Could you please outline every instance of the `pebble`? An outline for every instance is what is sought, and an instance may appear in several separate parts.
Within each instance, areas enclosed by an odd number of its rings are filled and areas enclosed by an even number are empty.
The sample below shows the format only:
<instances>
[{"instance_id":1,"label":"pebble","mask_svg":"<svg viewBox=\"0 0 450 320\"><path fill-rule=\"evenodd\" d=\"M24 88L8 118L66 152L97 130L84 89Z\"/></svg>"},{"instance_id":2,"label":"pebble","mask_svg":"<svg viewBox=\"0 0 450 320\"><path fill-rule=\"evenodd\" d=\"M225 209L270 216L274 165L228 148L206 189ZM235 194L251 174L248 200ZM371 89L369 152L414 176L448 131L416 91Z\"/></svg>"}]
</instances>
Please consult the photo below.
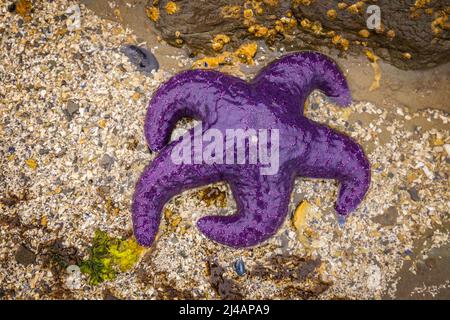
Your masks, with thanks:
<instances>
[{"instance_id":1,"label":"pebble","mask_svg":"<svg viewBox=\"0 0 450 320\"><path fill-rule=\"evenodd\" d=\"M17 262L25 266L27 266L34 263L36 259L36 255L30 250L23 245L20 245L17 250L15 254L15 258Z\"/></svg>"},{"instance_id":2,"label":"pebble","mask_svg":"<svg viewBox=\"0 0 450 320\"><path fill-rule=\"evenodd\" d=\"M79 105L72 101L68 101L67 106L67 108L63 111L66 117L69 122L72 120L75 113L78 112L79 108Z\"/></svg>"},{"instance_id":3,"label":"pebble","mask_svg":"<svg viewBox=\"0 0 450 320\"><path fill-rule=\"evenodd\" d=\"M411 188L407 190L412 200L417 202L421 200L421 199L416 188L414 187L412 188Z\"/></svg>"},{"instance_id":4,"label":"pebble","mask_svg":"<svg viewBox=\"0 0 450 320\"><path fill-rule=\"evenodd\" d=\"M9 11L7 12L14 13L16 10L16 5L17 4L13 3L9 5L7 9Z\"/></svg>"},{"instance_id":5,"label":"pebble","mask_svg":"<svg viewBox=\"0 0 450 320\"><path fill-rule=\"evenodd\" d=\"M69 101L67 105L67 111L72 115L76 112L78 111L79 107L79 105L72 101Z\"/></svg>"},{"instance_id":6,"label":"pebble","mask_svg":"<svg viewBox=\"0 0 450 320\"><path fill-rule=\"evenodd\" d=\"M109 155L108 154L104 154L99 163L101 167L107 170L110 170L115 161L115 159Z\"/></svg>"},{"instance_id":7,"label":"pebble","mask_svg":"<svg viewBox=\"0 0 450 320\"><path fill-rule=\"evenodd\" d=\"M137 67L140 72L147 74L151 74L152 71L158 71L159 67L159 64L156 58L150 51L145 48L140 47L133 45L126 45L121 47L120 51L127 56L130 61Z\"/></svg>"},{"instance_id":8,"label":"pebble","mask_svg":"<svg viewBox=\"0 0 450 320\"><path fill-rule=\"evenodd\" d=\"M68 288L72 290L76 290L81 288L81 273L80 268L76 265L69 265L66 270L67 276L66 275L65 283L67 287Z\"/></svg>"},{"instance_id":9,"label":"pebble","mask_svg":"<svg viewBox=\"0 0 450 320\"><path fill-rule=\"evenodd\" d=\"M234 269L236 273L240 276L242 276L244 275L246 271L245 269L245 265L242 259L238 259L234 264Z\"/></svg>"},{"instance_id":10,"label":"pebble","mask_svg":"<svg viewBox=\"0 0 450 320\"><path fill-rule=\"evenodd\" d=\"M47 155L50 151L50 150L44 147L43 147L41 148L40 148L38 152L40 156L41 155Z\"/></svg>"}]
</instances>

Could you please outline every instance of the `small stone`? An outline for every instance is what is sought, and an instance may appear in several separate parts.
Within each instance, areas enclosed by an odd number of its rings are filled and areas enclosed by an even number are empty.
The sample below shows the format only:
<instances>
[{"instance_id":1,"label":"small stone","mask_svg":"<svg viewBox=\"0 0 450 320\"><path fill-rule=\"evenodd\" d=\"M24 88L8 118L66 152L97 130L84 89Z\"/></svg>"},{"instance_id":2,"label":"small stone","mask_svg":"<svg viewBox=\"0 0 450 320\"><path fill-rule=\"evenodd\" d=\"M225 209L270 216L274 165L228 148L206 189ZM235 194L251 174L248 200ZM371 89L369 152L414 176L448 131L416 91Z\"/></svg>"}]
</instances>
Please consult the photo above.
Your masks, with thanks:
<instances>
[{"instance_id":1,"label":"small stone","mask_svg":"<svg viewBox=\"0 0 450 320\"><path fill-rule=\"evenodd\" d=\"M106 127L107 123L108 122L104 119L100 119L102 120L99 120L98 124L100 128L104 129Z\"/></svg>"},{"instance_id":2,"label":"small stone","mask_svg":"<svg viewBox=\"0 0 450 320\"><path fill-rule=\"evenodd\" d=\"M34 264L36 257L36 256L33 252L28 249L23 245L20 245L16 252L15 257L16 261L21 264L25 266L27 266L31 264Z\"/></svg>"},{"instance_id":3,"label":"small stone","mask_svg":"<svg viewBox=\"0 0 450 320\"><path fill-rule=\"evenodd\" d=\"M115 161L115 159L109 155L108 154L104 154L99 163L101 167L107 170L110 170L113 165Z\"/></svg>"},{"instance_id":4,"label":"small stone","mask_svg":"<svg viewBox=\"0 0 450 320\"><path fill-rule=\"evenodd\" d=\"M67 277L66 275L65 283L67 287L68 288L72 290L77 290L81 288L81 273L80 268L76 265L69 265L66 269Z\"/></svg>"},{"instance_id":5,"label":"small stone","mask_svg":"<svg viewBox=\"0 0 450 320\"><path fill-rule=\"evenodd\" d=\"M14 13L16 10L16 5L17 4L13 3L9 5L7 9L9 11L7 12Z\"/></svg>"},{"instance_id":6,"label":"small stone","mask_svg":"<svg viewBox=\"0 0 450 320\"><path fill-rule=\"evenodd\" d=\"M240 276L242 276L244 275L246 271L245 269L245 265L242 259L238 259L234 264L234 269L236 273Z\"/></svg>"},{"instance_id":7,"label":"small stone","mask_svg":"<svg viewBox=\"0 0 450 320\"><path fill-rule=\"evenodd\" d=\"M66 15L67 13L68 17L66 21L67 30L69 31L73 31L78 30L81 28L81 12L80 8L78 4L77 4L70 6L66 11Z\"/></svg>"},{"instance_id":8,"label":"small stone","mask_svg":"<svg viewBox=\"0 0 450 320\"><path fill-rule=\"evenodd\" d=\"M319 104L315 102L312 102L310 105L311 110L318 110L319 108Z\"/></svg>"},{"instance_id":9,"label":"small stone","mask_svg":"<svg viewBox=\"0 0 450 320\"><path fill-rule=\"evenodd\" d=\"M79 108L79 105L74 102L70 100L69 100L67 104L67 108L63 111L68 121L70 121L72 120L75 113L78 112Z\"/></svg>"},{"instance_id":10,"label":"small stone","mask_svg":"<svg viewBox=\"0 0 450 320\"><path fill-rule=\"evenodd\" d=\"M74 114L78 111L79 107L78 104L77 104L74 102L70 100L67 105L67 110L71 116L72 115Z\"/></svg>"},{"instance_id":11,"label":"small stone","mask_svg":"<svg viewBox=\"0 0 450 320\"><path fill-rule=\"evenodd\" d=\"M120 299L116 297L112 292L107 289L106 289L103 294L103 299L106 300L118 300Z\"/></svg>"},{"instance_id":12,"label":"small stone","mask_svg":"<svg viewBox=\"0 0 450 320\"><path fill-rule=\"evenodd\" d=\"M153 70L157 71L159 68L159 64L154 55L150 51L145 48L143 48L133 45L124 45L120 50L123 54L127 56L131 63L132 63L137 67L139 71L150 75Z\"/></svg>"},{"instance_id":13,"label":"small stone","mask_svg":"<svg viewBox=\"0 0 450 320\"><path fill-rule=\"evenodd\" d=\"M41 150L40 148L38 152L39 154L40 155L47 155L50 151L49 149L45 148L41 148Z\"/></svg>"},{"instance_id":14,"label":"small stone","mask_svg":"<svg viewBox=\"0 0 450 320\"><path fill-rule=\"evenodd\" d=\"M407 191L409 194L412 200L417 202L421 200L421 199L416 188L414 187L407 190Z\"/></svg>"}]
</instances>

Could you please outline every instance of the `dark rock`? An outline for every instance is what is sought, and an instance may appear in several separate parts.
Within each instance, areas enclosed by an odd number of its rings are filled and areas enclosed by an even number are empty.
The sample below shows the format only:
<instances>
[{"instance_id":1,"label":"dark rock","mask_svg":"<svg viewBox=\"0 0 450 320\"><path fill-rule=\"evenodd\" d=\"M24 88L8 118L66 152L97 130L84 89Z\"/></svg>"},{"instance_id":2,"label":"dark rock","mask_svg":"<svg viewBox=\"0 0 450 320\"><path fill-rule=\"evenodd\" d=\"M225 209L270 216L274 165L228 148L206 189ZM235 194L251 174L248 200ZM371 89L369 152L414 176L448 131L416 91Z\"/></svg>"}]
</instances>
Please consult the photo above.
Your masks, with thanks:
<instances>
[{"instance_id":1,"label":"dark rock","mask_svg":"<svg viewBox=\"0 0 450 320\"><path fill-rule=\"evenodd\" d=\"M72 115L78 111L79 107L79 105L72 101L69 101L67 105L67 111Z\"/></svg>"},{"instance_id":2,"label":"dark rock","mask_svg":"<svg viewBox=\"0 0 450 320\"><path fill-rule=\"evenodd\" d=\"M396 224L397 219L398 215L398 211L396 207L395 206L391 206L381 215L377 216L372 219L373 222L381 224L383 226L391 226Z\"/></svg>"},{"instance_id":3,"label":"dark rock","mask_svg":"<svg viewBox=\"0 0 450 320\"><path fill-rule=\"evenodd\" d=\"M31 264L34 264L36 259L36 255L30 250L25 247L24 245L20 245L17 250L15 256L16 261L21 264L25 266L27 266Z\"/></svg>"},{"instance_id":4,"label":"dark rock","mask_svg":"<svg viewBox=\"0 0 450 320\"><path fill-rule=\"evenodd\" d=\"M417 191L416 187L413 187L407 190L407 191L409 194L412 200L417 202L421 200L420 195L419 197L418 189Z\"/></svg>"},{"instance_id":5,"label":"dark rock","mask_svg":"<svg viewBox=\"0 0 450 320\"><path fill-rule=\"evenodd\" d=\"M159 68L159 64L156 58L150 51L145 48L140 47L133 45L124 45L120 51L128 57L131 63L132 63L137 67L139 71L150 75L153 70L157 71Z\"/></svg>"},{"instance_id":6,"label":"dark rock","mask_svg":"<svg viewBox=\"0 0 450 320\"><path fill-rule=\"evenodd\" d=\"M185 259L188 258L188 254L184 251L180 251L179 254L181 257Z\"/></svg>"},{"instance_id":7,"label":"dark rock","mask_svg":"<svg viewBox=\"0 0 450 320\"><path fill-rule=\"evenodd\" d=\"M45 155L49 154L50 150L44 147L43 147L41 148L40 148L38 152L40 156L41 155Z\"/></svg>"},{"instance_id":8,"label":"dark rock","mask_svg":"<svg viewBox=\"0 0 450 320\"><path fill-rule=\"evenodd\" d=\"M17 4L13 3L7 6L9 7L7 8L8 12L13 13L16 11L16 5Z\"/></svg>"},{"instance_id":9,"label":"dark rock","mask_svg":"<svg viewBox=\"0 0 450 320\"><path fill-rule=\"evenodd\" d=\"M236 273L240 276L242 276L244 275L246 271L245 269L245 265L242 259L238 259L234 264L234 269Z\"/></svg>"},{"instance_id":10,"label":"dark rock","mask_svg":"<svg viewBox=\"0 0 450 320\"><path fill-rule=\"evenodd\" d=\"M305 5L298 1L286 0L257 2L262 9L260 13L253 7L253 17L244 19L242 1L234 0L209 0L201 1L181 0L176 2L180 10L175 14L168 14L164 8L169 0L162 0L156 3L160 14L155 24L163 39L176 46L185 45L194 53L203 52L209 54L214 52L211 45L215 35L226 34L232 40L225 46L225 50L234 49L245 41L264 39L269 45L278 44L284 46L290 50L313 49L324 47L340 48L332 42L332 36L337 35L349 41L349 51L362 53L364 49L360 42L367 42L368 47L373 48L378 56L400 68L407 69L427 68L450 61L450 31L446 22L436 24L437 19L448 14L448 0L435 0L421 8L415 5L416 0L397 1L383 0L372 0L361 2L362 6L356 13L347 8L342 10L337 7L339 0L310 1L310 5ZM377 30L365 30L361 35L360 31L368 28L367 21L369 17L366 12L368 5L379 5L381 12L381 27ZM288 28L286 23L281 23L281 18L286 16L291 11L298 25ZM255 32L250 33L249 26L265 26L268 31L258 37ZM329 10L335 10L335 18L331 19L327 14ZM432 9L433 13L427 13L425 9ZM245 8L252 9L251 4Z\"/></svg>"}]
</instances>

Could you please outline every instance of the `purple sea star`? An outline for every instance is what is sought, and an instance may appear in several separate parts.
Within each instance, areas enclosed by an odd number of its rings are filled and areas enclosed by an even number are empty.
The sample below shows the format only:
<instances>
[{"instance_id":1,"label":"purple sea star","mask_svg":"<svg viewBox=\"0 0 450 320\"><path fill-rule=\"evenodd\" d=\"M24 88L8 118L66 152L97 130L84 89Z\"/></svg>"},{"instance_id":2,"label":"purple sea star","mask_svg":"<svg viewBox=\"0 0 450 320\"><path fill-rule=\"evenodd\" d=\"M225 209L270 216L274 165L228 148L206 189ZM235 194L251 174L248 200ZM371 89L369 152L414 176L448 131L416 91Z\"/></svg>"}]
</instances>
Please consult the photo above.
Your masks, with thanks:
<instances>
[{"instance_id":1,"label":"purple sea star","mask_svg":"<svg viewBox=\"0 0 450 320\"><path fill-rule=\"evenodd\" d=\"M339 68L330 58L315 52L301 52L283 56L265 68L249 83L237 78L214 71L202 70L189 70L176 75L157 90L149 105L145 123L145 136L152 151L161 151L151 164L147 167L137 183L132 209L135 235L141 245L150 246L154 240L160 223L162 208L169 199L187 189L221 181L228 181L237 204L237 213L230 216L208 216L200 219L196 225L209 239L233 247L250 247L261 243L276 233L286 216L295 177L334 179L341 183L335 210L343 217L357 208L367 191L370 183L370 165L361 147L347 136L304 117L302 108L309 94L317 88L344 107L351 103L351 95L345 79ZM260 164L174 164L171 158L172 150L182 142L181 138L169 143L170 135L177 121L184 116L189 116L201 120L205 129L214 128L225 133L225 129L278 129L280 138L279 153L279 172L274 175L260 175ZM194 136L194 130L190 130L190 136Z\"/></svg>"}]
</instances>

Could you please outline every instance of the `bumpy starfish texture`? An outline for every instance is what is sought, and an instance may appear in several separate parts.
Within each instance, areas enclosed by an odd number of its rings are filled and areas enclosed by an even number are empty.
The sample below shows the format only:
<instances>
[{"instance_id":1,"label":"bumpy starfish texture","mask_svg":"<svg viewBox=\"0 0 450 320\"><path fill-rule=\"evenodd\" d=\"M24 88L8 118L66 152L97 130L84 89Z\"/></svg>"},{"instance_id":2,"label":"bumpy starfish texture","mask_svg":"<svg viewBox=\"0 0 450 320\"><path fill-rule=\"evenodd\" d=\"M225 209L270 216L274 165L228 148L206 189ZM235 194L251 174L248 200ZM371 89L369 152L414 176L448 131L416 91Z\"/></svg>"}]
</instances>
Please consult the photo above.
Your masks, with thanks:
<instances>
[{"instance_id":1,"label":"bumpy starfish texture","mask_svg":"<svg viewBox=\"0 0 450 320\"><path fill-rule=\"evenodd\" d=\"M161 152L145 170L137 183L132 208L135 235L140 245L149 246L153 243L159 227L163 207L169 199L185 190L220 181L228 181L237 204L237 212L230 216L209 216L201 218L197 224L200 231L212 240L233 247L249 247L257 245L274 235L283 222L288 212L288 207L295 177L334 179L341 184L335 209L339 215L344 216L356 209L367 192L370 182L370 165L361 147L347 136L304 117L302 109L308 95L317 88L343 106L351 104L351 95L345 79L337 65L330 58L315 52L301 52L284 56L261 71L253 81L249 82L215 71L191 70L176 75L158 89L149 105L145 123L145 133L150 149ZM225 129L278 129L280 138L279 149L279 172L274 175L260 175L260 164L174 164L170 156L175 147L182 142L181 138L169 143L170 135L177 121L186 115L203 121L203 130L214 128L225 134ZM192 129L189 133L192 139L194 133Z\"/></svg>"}]
</instances>

